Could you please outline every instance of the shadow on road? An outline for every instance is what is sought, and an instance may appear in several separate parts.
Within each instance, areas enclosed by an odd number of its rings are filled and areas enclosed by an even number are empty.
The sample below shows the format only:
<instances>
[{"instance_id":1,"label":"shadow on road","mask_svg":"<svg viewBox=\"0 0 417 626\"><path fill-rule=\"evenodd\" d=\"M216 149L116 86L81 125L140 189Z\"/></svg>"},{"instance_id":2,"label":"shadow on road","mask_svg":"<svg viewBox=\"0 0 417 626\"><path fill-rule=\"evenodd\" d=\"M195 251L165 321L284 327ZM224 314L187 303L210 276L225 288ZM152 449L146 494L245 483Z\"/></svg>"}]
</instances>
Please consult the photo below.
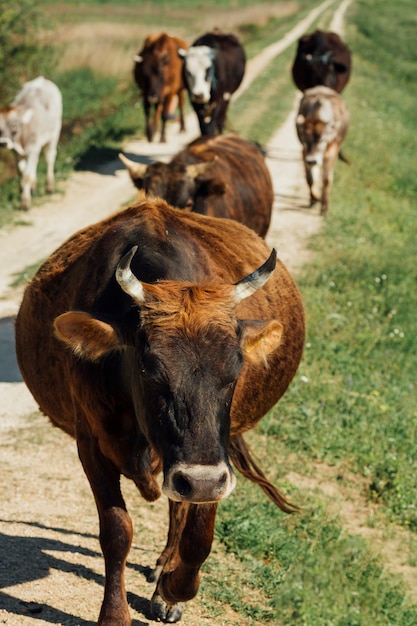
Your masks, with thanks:
<instances>
[{"instance_id":1,"label":"shadow on road","mask_svg":"<svg viewBox=\"0 0 417 626\"><path fill-rule=\"evenodd\" d=\"M41 524L31 523L29 526L60 533L64 537L69 534L75 538L74 543L70 543L61 539L48 539L39 535L26 536L26 531L22 527L22 535L17 535L0 533L0 601L0 607L10 615L31 617L51 624L64 624L68 626L93 626L96 622L81 619L77 617L48 604L38 602L36 596L36 585L33 586L33 597L30 601L19 599L18 591L8 589L45 578L50 575L51 569L81 577L86 580L95 582L99 587L104 587L104 578L88 567L79 564L75 564L63 558L62 553L75 553L90 557L102 558L101 553L78 545L77 539L78 533L58 528L50 528ZM149 599L130 592L128 596L129 605L142 614L146 620L151 620ZM132 567L146 578L149 573L149 568L131 564L126 567ZM133 620L133 626L146 626L148 621ZM54 551L60 556L53 556ZM27 526L25 522L21 524Z\"/></svg>"},{"instance_id":2,"label":"shadow on road","mask_svg":"<svg viewBox=\"0 0 417 626\"><path fill-rule=\"evenodd\" d=\"M14 326L14 317L10 317L0 318L0 382L22 382L22 378L17 363L15 351Z\"/></svg>"}]
</instances>

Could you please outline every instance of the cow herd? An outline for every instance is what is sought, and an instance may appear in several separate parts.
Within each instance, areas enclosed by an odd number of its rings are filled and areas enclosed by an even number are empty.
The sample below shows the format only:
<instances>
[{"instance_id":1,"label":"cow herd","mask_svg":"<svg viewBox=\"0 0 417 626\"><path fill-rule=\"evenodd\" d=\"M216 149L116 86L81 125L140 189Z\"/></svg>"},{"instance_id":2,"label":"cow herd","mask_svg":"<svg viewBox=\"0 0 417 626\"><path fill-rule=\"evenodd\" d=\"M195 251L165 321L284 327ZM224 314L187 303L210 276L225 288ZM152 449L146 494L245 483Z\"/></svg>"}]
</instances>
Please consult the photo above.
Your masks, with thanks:
<instances>
[{"instance_id":1,"label":"cow herd","mask_svg":"<svg viewBox=\"0 0 417 626\"><path fill-rule=\"evenodd\" d=\"M200 568L210 553L218 502L229 495L237 482L232 467L255 483L286 513L296 508L272 485L254 460L243 437L283 395L298 369L304 345L304 310L298 289L282 263L265 243L273 201L272 181L261 148L233 133L222 134L230 98L239 85L245 69L245 52L236 38L216 30L197 39L188 49L185 42L167 35L149 36L135 58L134 75L143 93L147 137L150 142L161 124L161 141L165 140L165 122L177 101L183 129L185 89L199 120L201 135L166 163L139 164L120 155L140 193L137 203L75 234L46 260L26 288L16 322L16 354L23 378L45 416L76 440L80 459L96 500L106 575L104 597L98 621L101 626L131 626L123 576L134 532L121 490L121 474L132 480L145 500L154 502L163 492L169 499L169 529L167 543L150 578L156 585L150 607L154 619L171 623L180 621L185 605L199 590ZM349 69L331 47L323 49L327 33L320 33L318 50L300 44L293 70L295 83L304 90L297 121L312 202L321 199L323 212L327 211L332 169L348 125L347 111L339 95L342 74L346 85ZM22 206L29 208L28 185L33 189L39 152L46 146L49 163L53 163L62 112L59 89L41 77L27 84L0 118L1 141L32 164L22 166ZM36 144L30 143L25 125L36 120L42 129ZM316 86L305 80L309 69L317 65ZM320 193L316 170L322 165L324 185ZM37 106L22 97L31 93Z\"/></svg>"}]
</instances>

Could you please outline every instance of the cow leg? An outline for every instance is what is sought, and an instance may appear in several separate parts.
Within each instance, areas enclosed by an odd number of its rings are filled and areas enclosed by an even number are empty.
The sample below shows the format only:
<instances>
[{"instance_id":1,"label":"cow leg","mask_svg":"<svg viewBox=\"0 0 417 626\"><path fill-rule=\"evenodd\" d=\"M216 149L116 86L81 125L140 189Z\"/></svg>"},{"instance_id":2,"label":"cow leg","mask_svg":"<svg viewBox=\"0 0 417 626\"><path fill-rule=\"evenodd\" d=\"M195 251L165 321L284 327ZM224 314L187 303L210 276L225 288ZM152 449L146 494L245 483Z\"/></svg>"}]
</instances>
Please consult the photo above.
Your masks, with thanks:
<instances>
[{"instance_id":1,"label":"cow leg","mask_svg":"<svg viewBox=\"0 0 417 626\"><path fill-rule=\"evenodd\" d=\"M180 132L185 132L186 129L185 124L185 117L184 113L185 107L185 92L184 90L180 90L178 94L178 103L180 115Z\"/></svg>"},{"instance_id":2,"label":"cow leg","mask_svg":"<svg viewBox=\"0 0 417 626\"><path fill-rule=\"evenodd\" d=\"M161 122L161 129L160 142L165 143L166 141L166 129L165 131L166 124L166 120L168 112L167 105L166 101L163 103L161 102L157 104L155 108L154 119L154 131L156 132Z\"/></svg>"},{"instance_id":3,"label":"cow leg","mask_svg":"<svg viewBox=\"0 0 417 626\"><path fill-rule=\"evenodd\" d=\"M19 164L19 168L21 172L21 178L20 182L21 188L21 210L28 210L31 206L31 196L36 190L36 177L37 167L39 159L40 151L37 147L32 147L28 153L27 159L20 162Z\"/></svg>"},{"instance_id":4,"label":"cow leg","mask_svg":"<svg viewBox=\"0 0 417 626\"><path fill-rule=\"evenodd\" d=\"M193 598L198 591L200 578L199 569L210 553L213 537L217 504L194 504L170 502L170 525L167 544L157 563L156 571L159 575L156 590L151 602L151 611L156 618L166 622L176 622L180 620L183 612L183 603Z\"/></svg>"},{"instance_id":5,"label":"cow leg","mask_svg":"<svg viewBox=\"0 0 417 626\"><path fill-rule=\"evenodd\" d=\"M323 163L323 183L321 199L321 214L323 215L327 213L329 205L330 195L330 191L332 186L334 174L334 169L336 161L338 155L338 151L336 146L331 146L327 151L324 158Z\"/></svg>"},{"instance_id":6,"label":"cow leg","mask_svg":"<svg viewBox=\"0 0 417 626\"><path fill-rule=\"evenodd\" d=\"M98 622L98 626L131 626L131 621L126 596L124 577L126 561L131 545L133 533L132 523L120 490L120 474L109 460L103 457L95 440L89 434L81 435L77 432L77 440L79 456L85 472L90 483L95 499L99 517L100 529L100 541L105 563L105 588L103 601Z\"/></svg>"},{"instance_id":7,"label":"cow leg","mask_svg":"<svg viewBox=\"0 0 417 626\"><path fill-rule=\"evenodd\" d=\"M229 105L230 93L228 96L229 99L222 99L218 104L214 113L213 118L214 122L219 134L223 134L225 123L227 110Z\"/></svg>"},{"instance_id":8,"label":"cow leg","mask_svg":"<svg viewBox=\"0 0 417 626\"><path fill-rule=\"evenodd\" d=\"M46 146L44 152L47 166L47 170L46 189L47 193L53 193L55 188L54 168L57 152L57 140L52 140Z\"/></svg>"},{"instance_id":9,"label":"cow leg","mask_svg":"<svg viewBox=\"0 0 417 626\"><path fill-rule=\"evenodd\" d=\"M309 164L305 162L305 168L307 184L308 184L310 192L310 206L312 206L319 201L321 196L320 191L319 181L320 175L320 168L317 164L313 165Z\"/></svg>"},{"instance_id":10,"label":"cow leg","mask_svg":"<svg viewBox=\"0 0 417 626\"><path fill-rule=\"evenodd\" d=\"M151 107L150 103L145 99L144 100L144 110L146 122L146 131L147 141L152 142L154 134L153 122L152 118Z\"/></svg>"}]
</instances>

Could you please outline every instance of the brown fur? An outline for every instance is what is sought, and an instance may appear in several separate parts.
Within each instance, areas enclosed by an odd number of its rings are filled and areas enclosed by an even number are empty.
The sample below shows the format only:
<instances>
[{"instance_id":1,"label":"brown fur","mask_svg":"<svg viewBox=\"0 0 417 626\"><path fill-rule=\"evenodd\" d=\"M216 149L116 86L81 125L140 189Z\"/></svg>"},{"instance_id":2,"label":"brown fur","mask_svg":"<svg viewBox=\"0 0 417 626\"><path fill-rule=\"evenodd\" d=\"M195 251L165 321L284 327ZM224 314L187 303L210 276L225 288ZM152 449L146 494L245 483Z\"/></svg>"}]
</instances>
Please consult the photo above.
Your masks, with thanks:
<instances>
[{"instance_id":1,"label":"brown fur","mask_svg":"<svg viewBox=\"0 0 417 626\"><path fill-rule=\"evenodd\" d=\"M297 288L280 261L266 284L237 305L233 303L234 284L261 266L270 254L265 242L249 229L232 220L215 219L173 209L163 201L147 199L77 233L50 256L27 287L16 321L16 351L23 378L43 411L55 424L76 438L80 458L93 490L100 519L100 540L106 564L106 590L98 624L130 625L123 574L132 538L132 526L120 489L121 473L133 480L144 498L151 501L161 495L156 476L163 468L165 480L174 466L213 468L228 451L238 470L258 484L282 510L293 511L286 498L275 489L252 458L242 438L283 395L298 368L304 341L304 314ZM188 501L184 495L184 501L170 501L170 525L167 544L157 564L157 586L151 604L154 617L163 621L179 621L183 608L181 603L193 597L198 589L201 565L210 553L217 501ZM118 262L134 245L139 247L131 262L132 273L144 284L145 306L128 296L114 280ZM245 362L237 360L240 345Z\"/></svg>"},{"instance_id":2,"label":"brown fur","mask_svg":"<svg viewBox=\"0 0 417 626\"><path fill-rule=\"evenodd\" d=\"M141 62L136 62L133 71L135 80L143 95L143 102L146 119L146 132L148 141L152 141L161 124L161 131L160 142L166 142L166 122L170 109L171 103L174 97L178 95L180 118L180 130L185 131L184 111L185 107L185 86L182 74L182 61L177 53L179 49L187 49L186 41L174 36L170 36L166 33L148 35L138 55L143 58Z\"/></svg>"}]
</instances>

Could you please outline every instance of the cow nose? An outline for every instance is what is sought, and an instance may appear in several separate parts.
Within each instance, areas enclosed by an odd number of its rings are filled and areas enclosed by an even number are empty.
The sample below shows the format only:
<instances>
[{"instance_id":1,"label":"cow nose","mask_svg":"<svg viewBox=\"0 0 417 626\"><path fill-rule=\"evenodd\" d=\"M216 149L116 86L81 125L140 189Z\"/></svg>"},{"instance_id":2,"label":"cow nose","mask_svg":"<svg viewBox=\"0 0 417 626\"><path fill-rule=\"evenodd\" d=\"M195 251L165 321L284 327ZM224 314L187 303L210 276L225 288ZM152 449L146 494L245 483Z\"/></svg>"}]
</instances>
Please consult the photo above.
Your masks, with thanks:
<instances>
[{"instance_id":1,"label":"cow nose","mask_svg":"<svg viewBox=\"0 0 417 626\"><path fill-rule=\"evenodd\" d=\"M192 101L198 103L203 103L207 102L206 96L202 93L193 93L192 97Z\"/></svg>"},{"instance_id":2,"label":"cow nose","mask_svg":"<svg viewBox=\"0 0 417 626\"><path fill-rule=\"evenodd\" d=\"M307 164L312 166L317 164L317 160L315 156L307 156L306 159L305 158Z\"/></svg>"},{"instance_id":3,"label":"cow nose","mask_svg":"<svg viewBox=\"0 0 417 626\"><path fill-rule=\"evenodd\" d=\"M197 465L177 464L168 472L163 485L162 490L171 500L198 503L216 502L228 496L234 488L236 483L235 477L230 467L226 463L222 462L216 465Z\"/></svg>"}]
</instances>

